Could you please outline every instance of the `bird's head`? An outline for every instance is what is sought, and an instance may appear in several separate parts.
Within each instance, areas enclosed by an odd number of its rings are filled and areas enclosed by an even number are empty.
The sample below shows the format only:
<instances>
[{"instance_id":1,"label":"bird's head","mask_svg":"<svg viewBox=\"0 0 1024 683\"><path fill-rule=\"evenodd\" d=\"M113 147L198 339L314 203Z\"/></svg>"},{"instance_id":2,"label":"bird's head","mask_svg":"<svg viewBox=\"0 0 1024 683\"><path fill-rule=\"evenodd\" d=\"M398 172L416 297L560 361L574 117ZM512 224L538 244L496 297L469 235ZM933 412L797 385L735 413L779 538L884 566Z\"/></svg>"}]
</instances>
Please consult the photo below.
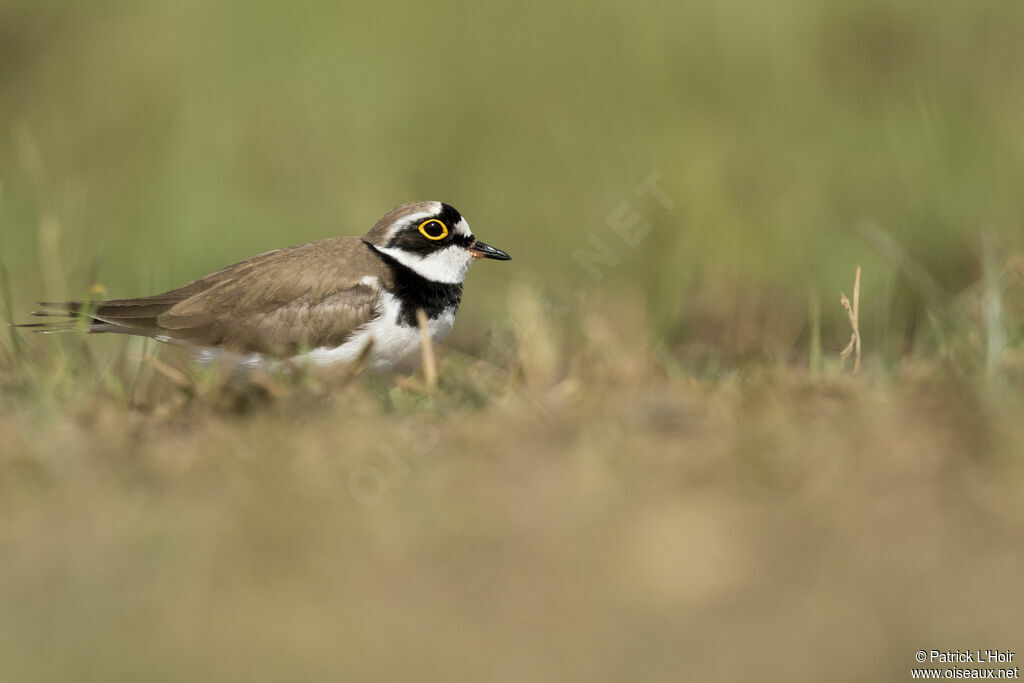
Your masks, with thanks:
<instances>
[{"instance_id":1,"label":"bird's head","mask_svg":"<svg viewBox=\"0 0 1024 683\"><path fill-rule=\"evenodd\" d=\"M511 258L507 253L477 240L463 217L452 206L439 202L420 202L401 205L386 213L362 239L377 251L390 257L431 281L445 283L462 283L470 264L480 257L507 261Z\"/></svg>"}]
</instances>

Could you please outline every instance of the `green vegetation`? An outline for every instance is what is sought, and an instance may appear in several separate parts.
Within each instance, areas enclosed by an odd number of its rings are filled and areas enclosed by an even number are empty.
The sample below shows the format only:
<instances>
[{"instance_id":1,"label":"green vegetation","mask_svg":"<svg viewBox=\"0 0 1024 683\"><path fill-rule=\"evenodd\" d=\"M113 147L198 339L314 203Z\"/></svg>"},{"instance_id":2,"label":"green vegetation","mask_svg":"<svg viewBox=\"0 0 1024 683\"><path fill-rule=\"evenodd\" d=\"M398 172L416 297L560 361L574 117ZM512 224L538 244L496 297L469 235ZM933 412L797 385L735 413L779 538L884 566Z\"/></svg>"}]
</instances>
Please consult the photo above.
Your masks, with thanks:
<instances>
[{"instance_id":1,"label":"green vegetation","mask_svg":"<svg viewBox=\"0 0 1024 683\"><path fill-rule=\"evenodd\" d=\"M1023 4L1007 2L735 2L442 3L44 2L0 0L0 317L22 322L37 299L153 294L269 248L364 230L397 202L438 198L459 207L481 238L512 253L512 263L475 265L454 333L439 352L440 386L430 393L419 376L398 380L313 372L295 379L265 378L241 392L197 371L175 350L113 336L0 334L0 679L21 681L200 680L902 680L919 648L1015 648L1024 623L1018 604L1024 522L1024 173ZM851 291L859 265L863 369L838 358L852 331L838 294Z\"/></svg>"}]
</instances>

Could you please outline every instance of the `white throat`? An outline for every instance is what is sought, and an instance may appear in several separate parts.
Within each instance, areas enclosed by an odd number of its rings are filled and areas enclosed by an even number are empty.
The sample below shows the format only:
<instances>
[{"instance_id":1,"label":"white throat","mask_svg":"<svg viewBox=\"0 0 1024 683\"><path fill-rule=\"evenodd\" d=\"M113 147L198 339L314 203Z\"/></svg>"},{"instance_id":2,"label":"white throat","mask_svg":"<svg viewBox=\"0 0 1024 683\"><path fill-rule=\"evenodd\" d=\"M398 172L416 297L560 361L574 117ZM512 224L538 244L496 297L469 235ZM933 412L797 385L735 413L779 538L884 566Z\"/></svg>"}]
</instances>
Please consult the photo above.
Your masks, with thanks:
<instances>
[{"instance_id":1,"label":"white throat","mask_svg":"<svg viewBox=\"0 0 1024 683\"><path fill-rule=\"evenodd\" d=\"M400 263L408 267L426 279L434 282L448 284L461 284L464 280L467 272L474 259L471 253L466 249L458 245L452 245L424 256L408 252L398 248L375 247L376 250L393 258Z\"/></svg>"}]
</instances>

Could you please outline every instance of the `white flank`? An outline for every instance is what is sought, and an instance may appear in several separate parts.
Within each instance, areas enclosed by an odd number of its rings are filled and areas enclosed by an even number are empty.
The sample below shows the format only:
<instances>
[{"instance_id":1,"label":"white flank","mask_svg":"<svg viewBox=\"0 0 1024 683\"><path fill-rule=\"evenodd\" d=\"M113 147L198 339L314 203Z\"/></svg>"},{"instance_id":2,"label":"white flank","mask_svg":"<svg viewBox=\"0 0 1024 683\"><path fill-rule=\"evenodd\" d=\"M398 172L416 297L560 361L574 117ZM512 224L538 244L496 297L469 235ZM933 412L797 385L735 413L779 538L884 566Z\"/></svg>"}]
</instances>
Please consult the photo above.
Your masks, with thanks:
<instances>
[{"instance_id":1,"label":"white flank","mask_svg":"<svg viewBox=\"0 0 1024 683\"><path fill-rule=\"evenodd\" d=\"M387 292L382 292L380 302L381 316L362 328L341 346L332 348L320 347L299 356L298 360L307 360L317 365L328 365L336 363L351 363L358 359L368 344L372 344L368 358L370 367L383 368L396 364L406 359L419 350L421 339L420 330L416 327L401 326L397 323L401 306L397 299ZM450 331L454 323L455 312L453 308L430 322L430 332L434 341L441 341Z\"/></svg>"},{"instance_id":2,"label":"white flank","mask_svg":"<svg viewBox=\"0 0 1024 683\"><path fill-rule=\"evenodd\" d=\"M420 349L421 335L419 328L398 325L398 318L401 308L396 298L387 292L382 292L379 305L380 316L358 330L348 341L337 347L319 347L290 359L299 363L308 362L322 367L338 363L351 364L360 358L368 344L372 343L367 360L370 367L378 369L388 368L412 357ZM197 350L197 361L207 366L222 361L228 361L243 368L272 368L282 364L278 359L268 360L262 353L241 354L228 352L216 347L204 347ZM454 324L455 310L450 309L429 323L431 337L437 343L450 332Z\"/></svg>"}]
</instances>

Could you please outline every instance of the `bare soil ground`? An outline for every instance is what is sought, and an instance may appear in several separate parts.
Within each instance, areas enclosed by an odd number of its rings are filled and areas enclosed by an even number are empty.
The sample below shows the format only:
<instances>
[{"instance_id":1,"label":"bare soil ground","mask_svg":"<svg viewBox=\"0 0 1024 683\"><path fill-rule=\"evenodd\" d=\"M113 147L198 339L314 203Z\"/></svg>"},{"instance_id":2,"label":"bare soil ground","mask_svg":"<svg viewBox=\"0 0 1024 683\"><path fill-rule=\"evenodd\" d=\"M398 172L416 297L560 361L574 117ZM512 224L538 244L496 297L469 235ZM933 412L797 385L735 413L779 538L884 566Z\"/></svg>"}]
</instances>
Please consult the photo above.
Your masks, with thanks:
<instances>
[{"instance_id":1,"label":"bare soil ground","mask_svg":"<svg viewBox=\"0 0 1024 683\"><path fill-rule=\"evenodd\" d=\"M199 680L546 680L623 681L730 680L907 680L917 649L1018 648L1023 625L1020 579L1024 566L1024 427L1020 394L936 366L908 364L891 375L870 367L856 379L834 370L814 379L800 368L750 369L713 382L666 370L647 352L637 353L598 322L569 372L555 372L565 359L546 362L537 337L520 340L520 355L501 366L447 352L437 393L425 394L416 377L398 387L387 381L276 383L265 397L244 406L212 390L188 397L157 377L134 408L99 389L26 398L13 370L0 423L0 653L5 679L22 681Z\"/></svg>"}]
</instances>

